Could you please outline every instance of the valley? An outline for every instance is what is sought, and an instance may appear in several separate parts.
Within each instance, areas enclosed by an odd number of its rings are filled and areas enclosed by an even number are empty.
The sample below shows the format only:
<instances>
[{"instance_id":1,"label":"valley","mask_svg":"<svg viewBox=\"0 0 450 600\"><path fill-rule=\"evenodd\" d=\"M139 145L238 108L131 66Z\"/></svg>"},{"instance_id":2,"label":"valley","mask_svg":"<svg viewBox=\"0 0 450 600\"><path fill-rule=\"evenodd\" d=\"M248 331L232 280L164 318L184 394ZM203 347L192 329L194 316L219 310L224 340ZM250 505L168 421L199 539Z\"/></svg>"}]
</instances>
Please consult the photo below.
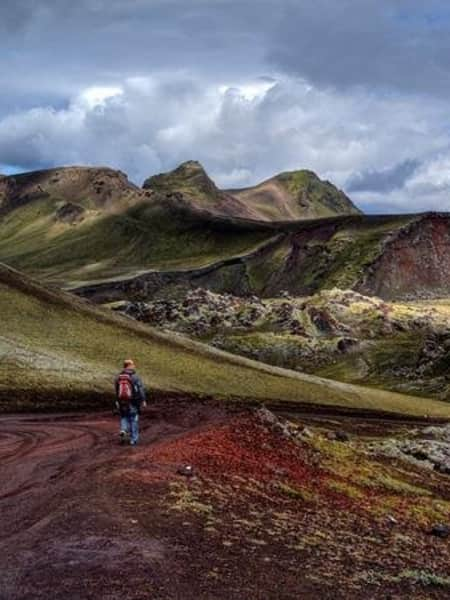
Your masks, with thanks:
<instances>
[{"instance_id":1,"label":"valley","mask_svg":"<svg viewBox=\"0 0 450 600\"><path fill-rule=\"evenodd\" d=\"M0 470L0 550L0 596L12 600L99 598L106 588L109 598L204 599L380 598L444 599L449 595L448 542L450 515L450 214L365 215L336 187L307 170L282 173L248 189L220 190L197 161L188 161L170 172L149 177L140 188L122 172L102 167L65 167L0 178ZM138 448L118 445L116 418L110 412L115 398L112 382L125 357L132 357L149 392L149 406L141 416L142 439ZM132 571L135 586L129 587L123 573Z\"/></svg>"}]
</instances>

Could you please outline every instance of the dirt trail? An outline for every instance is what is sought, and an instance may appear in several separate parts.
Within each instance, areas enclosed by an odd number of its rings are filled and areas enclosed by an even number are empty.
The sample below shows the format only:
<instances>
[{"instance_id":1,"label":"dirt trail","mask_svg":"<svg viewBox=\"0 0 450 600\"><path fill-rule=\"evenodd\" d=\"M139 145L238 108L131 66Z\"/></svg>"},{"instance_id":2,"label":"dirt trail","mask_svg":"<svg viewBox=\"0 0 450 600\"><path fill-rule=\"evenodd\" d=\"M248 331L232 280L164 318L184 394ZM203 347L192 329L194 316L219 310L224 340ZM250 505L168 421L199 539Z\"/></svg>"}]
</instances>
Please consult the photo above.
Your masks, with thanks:
<instances>
[{"instance_id":1,"label":"dirt trail","mask_svg":"<svg viewBox=\"0 0 450 600\"><path fill-rule=\"evenodd\" d=\"M151 564L160 561L164 555L164 542L142 535L136 520L137 510L123 510L135 500L132 488L119 489L109 475L125 467L132 452L136 457L141 449L118 446L117 433L117 419L104 414L96 415L3 416L0 437L0 600L10 600L48 598L132 598L145 597L133 593L123 575L132 565L135 584L145 581L145 590L152 581ZM141 425L142 446L146 447L159 439L178 435L195 424L187 418L178 418L172 414L166 420L151 413L143 417ZM108 596L103 595L107 580Z\"/></svg>"},{"instance_id":2,"label":"dirt trail","mask_svg":"<svg viewBox=\"0 0 450 600\"><path fill-rule=\"evenodd\" d=\"M250 419L249 412L227 411L217 406L166 399L149 409L141 421L141 445L136 448L119 446L117 436L117 419L108 414L88 415L30 415L2 417L0 436L0 600L148 600L289 600L301 596L303 600L349 598L348 590L339 591L320 580L305 580L300 556L319 569L324 557L299 554L299 550L289 549L284 538L277 542L267 532L265 545L256 545L252 537L243 535L238 545L230 545L227 539L239 523L248 523L250 506L265 520L270 510L276 509L276 496L256 495L256 488L235 488L237 480L241 485L249 478L233 480L229 493L219 472L240 465L240 454L252 458L244 448L257 449L255 456L264 456L270 437L258 439L240 423ZM168 510L167 499L172 485L182 485L181 502L189 501L190 493L220 491L219 500L225 505L215 507L223 517L222 532L212 536L205 531L203 510L208 504L191 504L201 509L197 517ZM203 459L204 478L196 484L176 475L176 464L185 451L198 453L212 441L212 446ZM355 432L360 428L367 434L367 423L331 416L305 416L301 419L316 424L346 427ZM221 446L230 449L224 464L218 445L225 434L235 436L236 446ZM310 513L305 523L308 529L316 518L318 528L325 517L334 523L335 513ZM370 425L370 434L383 434L382 422ZM285 452L286 465L296 467L298 458ZM228 499L233 503L233 493L238 501L234 513L228 506ZM353 593L353 599L367 597L364 589ZM423 598L408 591L399 598ZM257 458L264 470L272 468L264 459ZM343 558L345 567L352 573L352 561ZM444 598L438 588L429 598ZM274 461L278 456L278 446L275 440ZM251 493L252 503L247 502L245 494ZM386 598L375 593L370 598ZM293 524L296 513L287 521ZM216 473L218 480L209 485Z\"/></svg>"}]
</instances>

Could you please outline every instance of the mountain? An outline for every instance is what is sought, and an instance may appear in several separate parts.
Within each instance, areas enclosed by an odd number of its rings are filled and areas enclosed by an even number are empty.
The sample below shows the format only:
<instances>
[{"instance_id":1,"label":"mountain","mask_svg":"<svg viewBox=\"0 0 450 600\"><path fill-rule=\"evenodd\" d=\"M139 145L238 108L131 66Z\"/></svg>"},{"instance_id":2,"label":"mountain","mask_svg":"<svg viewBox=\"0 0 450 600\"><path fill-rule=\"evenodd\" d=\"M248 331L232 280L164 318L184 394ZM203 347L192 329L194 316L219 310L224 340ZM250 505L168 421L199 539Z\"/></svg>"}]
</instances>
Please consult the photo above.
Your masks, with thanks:
<instances>
[{"instance_id":1,"label":"mountain","mask_svg":"<svg viewBox=\"0 0 450 600\"><path fill-rule=\"evenodd\" d=\"M310 295L330 288L353 289L365 295L375 295L388 300L447 296L450 292L450 217L446 214L369 216L358 214L341 214L319 219L279 220L255 219L255 213L261 214L261 200L245 200L248 190L233 194L218 190L198 163L188 162L171 173L149 178L143 190L129 182L123 173L107 169L70 167L1 178L0 183L0 260L50 283L75 290L98 301L145 298L156 293L169 294L177 288L204 287L216 292L273 297L286 291L292 295ZM300 197L306 181L312 196L322 194L321 206L345 206L345 199L338 194L331 200L330 185L322 182L309 172L277 176L270 183L289 191L289 198ZM278 217L283 210L276 208ZM230 215L223 214L230 207Z\"/></svg>"},{"instance_id":2,"label":"mountain","mask_svg":"<svg viewBox=\"0 0 450 600\"><path fill-rule=\"evenodd\" d=\"M231 254L232 246L223 247L222 257L214 262L205 261L203 265L193 268L186 263L183 268L169 269L161 267L117 283L112 282L88 284L78 289L79 293L100 302L124 299L148 299L156 293L167 295L168 290L202 287L218 293L231 293L238 296L255 295L270 298L286 292L293 296L307 296L331 288L352 289L369 296L375 295L387 300L404 300L445 297L450 294L450 215L429 213L420 215L365 216L361 215L279 224L237 226L232 220L221 224L221 231L227 231L226 239L255 241L259 243L241 254ZM215 239L217 223L206 219L198 228L211 239Z\"/></svg>"},{"instance_id":3,"label":"mountain","mask_svg":"<svg viewBox=\"0 0 450 600\"><path fill-rule=\"evenodd\" d=\"M20 207L40 201L48 200L57 206L61 220L70 222L80 220L99 211L116 211L126 207L131 203L144 196L144 192L130 182L124 173L109 168L81 167L63 167L26 173L10 176L0 176L0 215L5 215Z\"/></svg>"},{"instance_id":4,"label":"mountain","mask_svg":"<svg viewBox=\"0 0 450 600\"><path fill-rule=\"evenodd\" d=\"M282 173L255 186L238 190L228 190L229 194L241 201L258 215L262 221L312 219L350 214L360 214L361 212L343 192L327 181L323 181L313 172L306 170L295 171Z\"/></svg>"},{"instance_id":5,"label":"mountain","mask_svg":"<svg viewBox=\"0 0 450 600\"><path fill-rule=\"evenodd\" d=\"M135 358L145 380L156 393L160 391L209 395L222 398L310 403L420 415L424 414L450 416L450 405L433 401L346 385L273 367L231 355L179 336L165 335L149 327L88 304L66 293L48 289L4 265L0 265L0 347L2 358L0 365L0 405L4 410L57 407L104 406L111 397L111 379L125 357Z\"/></svg>"},{"instance_id":6,"label":"mountain","mask_svg":"<svg viewBox=\"0 0 450 600\"><path fill-rule=\"evenodd\" d=\"M187 161L172 171L150 177L143 184L144 189L154 191L169 197L175 196L181 201L198 210L207 211L211 214L238 218L259 220L259 215L244 203L238 200L232 195L218 189L214 183L209 177L200 163L196 161Z\"/></svg>"},{"instance_id":7,"label":"mountain","mask_svg":"<svg viewBox=\"0 0 450 600\"><path fill-rule=\"evenodd\" d=\"M199 209L207 210L213 214L262 221L282 221L317 218L330 216L361 213L347 196L330 183L322 181L313 172L304 170L282 173L254 187L223 191L218 189L199 162L188 160L173 171L151 177L144 182L143 189L150 189L168 195L177 194Z\"/></svg>"}]
</instances>

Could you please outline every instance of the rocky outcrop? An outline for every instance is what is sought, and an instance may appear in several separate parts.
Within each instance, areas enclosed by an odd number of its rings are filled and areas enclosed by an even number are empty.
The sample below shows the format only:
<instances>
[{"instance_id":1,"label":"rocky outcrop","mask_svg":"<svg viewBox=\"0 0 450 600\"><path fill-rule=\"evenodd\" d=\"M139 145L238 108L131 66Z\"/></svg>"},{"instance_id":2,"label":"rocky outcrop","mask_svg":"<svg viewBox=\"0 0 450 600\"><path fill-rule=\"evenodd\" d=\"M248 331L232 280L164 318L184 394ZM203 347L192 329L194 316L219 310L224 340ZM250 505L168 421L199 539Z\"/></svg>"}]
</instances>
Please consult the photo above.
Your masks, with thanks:
<instances>
[{"instance_id":1,"label":"rocky outcrop","mask_svg":"<svg viewBox=\"0 0 450 600\"><path fill-rule=\"evenodd\" d=\"M444 296L450 294L450 221L448 215L431 213L421 217L399 230L395 231L384 240L379 257L368 267L361 282L356 286L359 291L380 296L387 299L407 299L420 297L424 298Z\"/></svg>"},{"instance_id":2,"label":"rocky outcrop","mask_svg":"<svg viewBox=\"0 0 450 600\"><path fill-rule=\"evenodd\" d=\"M172 297L143 302L124 302L114 307L127 315L162 329L183 333L204 340L221 349L275 365L320 374L347 381L373 384L390 388L446 398L450 396L450 379L447 371L450 360L450 328L445 307L440 311L428 307L387 303L379 298L363 296L355 291L333 289L309 298L299 299L283 293L281 298L262 299L257 296L240 297L229 294L217 294L202 288L182 292L179 287Z\"/></svg>"},{"instance_id":3,"label":"rocky outcrop","mask_svg":"<svg viewBox=\"0 0 450 600\"><path fill-rule=\"evenodd\" d=\"M450 424L442 427L434 426L411 432L410 436L405 439L393 438L370 444L369 451L378 454L409 461L418 466L434 470L445 475L450 475Z\"/></svg>"}]
</instances>

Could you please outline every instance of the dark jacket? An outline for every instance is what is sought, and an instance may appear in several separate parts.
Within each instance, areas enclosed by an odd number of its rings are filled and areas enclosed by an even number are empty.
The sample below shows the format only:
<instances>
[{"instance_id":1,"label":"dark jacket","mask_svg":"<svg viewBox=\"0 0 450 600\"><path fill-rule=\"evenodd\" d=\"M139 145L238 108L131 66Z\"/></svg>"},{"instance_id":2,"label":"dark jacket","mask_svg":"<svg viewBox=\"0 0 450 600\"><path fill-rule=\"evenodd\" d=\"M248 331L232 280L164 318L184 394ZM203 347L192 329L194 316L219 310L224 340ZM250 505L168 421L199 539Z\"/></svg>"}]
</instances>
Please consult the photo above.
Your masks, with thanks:
<instances>
[{"instance_id":1,"label":"dark jacket","mask_svg":"<svg viewBox=\"0 0 450 600\"><path fill-rule=\"evenodd\" d=\"M123 373L128 373L131 377L133 388L133 394L131 402L131 405L136 408L140 413L141 404L146 400L147 396L145 388L140 378L133 369L123 369L120 374L115 378L115 382L116 398L118 394L119 383L118 385L119 375ZM116 400L116 408L119 409L119 404Z\"/></svg>"}]
</instances>

